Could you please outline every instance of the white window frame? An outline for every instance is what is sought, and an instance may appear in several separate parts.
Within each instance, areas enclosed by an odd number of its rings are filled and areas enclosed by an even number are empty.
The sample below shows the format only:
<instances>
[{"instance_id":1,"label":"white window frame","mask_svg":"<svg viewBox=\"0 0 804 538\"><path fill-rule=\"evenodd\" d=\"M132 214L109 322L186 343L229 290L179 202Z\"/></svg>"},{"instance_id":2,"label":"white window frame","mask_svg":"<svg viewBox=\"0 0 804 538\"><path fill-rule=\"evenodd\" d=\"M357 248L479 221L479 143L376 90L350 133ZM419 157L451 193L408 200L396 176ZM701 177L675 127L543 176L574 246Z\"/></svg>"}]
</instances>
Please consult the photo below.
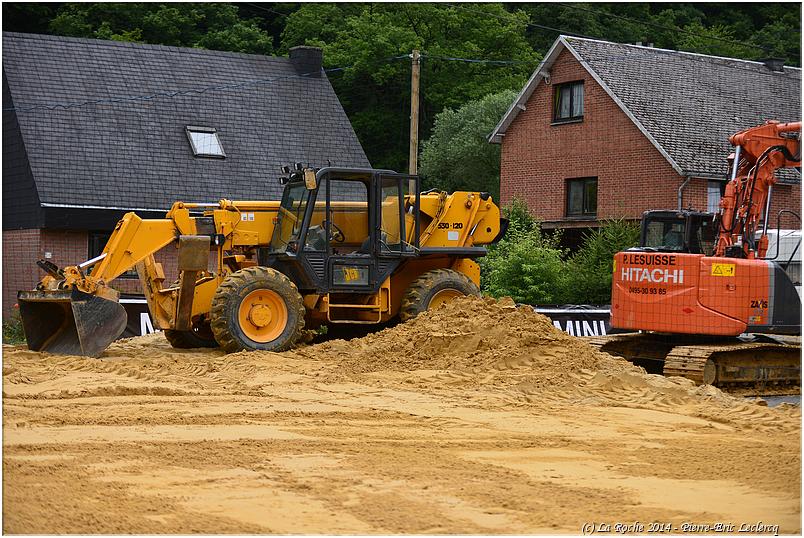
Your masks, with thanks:
<instances>
[{"instance_id":1,"label":"white window frame","mask_svg":"<svg viewBox=\"0 0 804 538\"><path fill-rule=\"evenodd\" d=\"M185 131L189 141L192 150L195 157L225 159L226 155L217 133L217 129L208 127L194 126L186 126ZM197 133L212 134L214 137L218 147L220 149L220 153L209 153L200 151L196 146L193 138L192 133Z\"/></svg>"},{"instance_id":2,"label":"white window frame","mask_svg":"<svg viewBox=\"0 0 804 538\"><path fill-rule=\"evenodd\" d=\"M713 213L717 213L720 208L719 204L722 197L721 190L723 181L712 180L708 180L707 185L707 212Z\"/></svg>"}]
</instances>

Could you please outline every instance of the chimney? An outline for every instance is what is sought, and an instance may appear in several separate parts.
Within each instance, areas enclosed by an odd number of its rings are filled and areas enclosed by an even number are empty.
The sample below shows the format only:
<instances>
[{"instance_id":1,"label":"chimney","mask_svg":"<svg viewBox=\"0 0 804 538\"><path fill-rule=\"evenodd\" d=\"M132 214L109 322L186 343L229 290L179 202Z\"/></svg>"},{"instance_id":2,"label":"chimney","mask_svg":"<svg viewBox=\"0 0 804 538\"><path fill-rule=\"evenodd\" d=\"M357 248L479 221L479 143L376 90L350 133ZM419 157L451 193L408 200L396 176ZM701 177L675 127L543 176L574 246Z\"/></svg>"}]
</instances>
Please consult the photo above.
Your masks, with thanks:
<instances>
[{"instance_id":1,"label":"chimney","mask_svg":"<svg viewBox=\"0 0 804 538\"><path fill-rule=\"evenodd\" d=\"M760 60L764 63L765 67L774 72L783 72L784 64L784 58L777 58L771 57Z\"/></svg>"},{"instance_id":2,"label":"chimney","mask_svg":"<svg viewBox=\"0 0 804 538\"><path fill-rule=\"evenodd\" d=\"M321 77L322 61L322 49L316 47L306 46L298 46L290 49L289 53L289 57L294 69L298 75L304 75L317 78Z\"/></svg>"}]
</instances>

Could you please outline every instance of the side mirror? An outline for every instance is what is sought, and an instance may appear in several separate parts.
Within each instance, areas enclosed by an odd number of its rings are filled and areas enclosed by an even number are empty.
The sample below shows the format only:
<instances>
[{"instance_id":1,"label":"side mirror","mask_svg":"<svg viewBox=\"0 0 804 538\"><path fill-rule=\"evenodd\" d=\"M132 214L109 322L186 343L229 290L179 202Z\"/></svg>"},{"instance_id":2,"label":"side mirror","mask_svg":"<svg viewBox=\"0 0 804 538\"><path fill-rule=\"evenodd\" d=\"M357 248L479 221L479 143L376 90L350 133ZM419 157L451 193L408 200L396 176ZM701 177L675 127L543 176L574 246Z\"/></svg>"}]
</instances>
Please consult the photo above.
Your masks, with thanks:
<instances>
[{"instance_id":1,"label":"side mirror","mask_svg":"<svg viewBox=\"0 0 804 538\"><path fill-rule=\"evenodd\" d=\"M304 177L305 185L308 190L314 190L317 185L316 174L315 170L308 168L304 169Z\"/></svg>"}]
</instances>

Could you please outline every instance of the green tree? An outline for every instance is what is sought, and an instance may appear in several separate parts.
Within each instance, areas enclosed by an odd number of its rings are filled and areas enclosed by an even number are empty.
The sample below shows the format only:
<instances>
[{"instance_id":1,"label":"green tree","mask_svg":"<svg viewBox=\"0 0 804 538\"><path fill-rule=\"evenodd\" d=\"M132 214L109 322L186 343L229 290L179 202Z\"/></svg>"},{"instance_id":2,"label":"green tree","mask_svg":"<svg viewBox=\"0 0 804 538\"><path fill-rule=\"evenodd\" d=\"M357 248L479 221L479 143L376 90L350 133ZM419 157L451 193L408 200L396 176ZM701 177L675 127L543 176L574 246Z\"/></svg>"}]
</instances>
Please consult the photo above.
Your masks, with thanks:
<instances>
[{"instance_id":1,"label":"green tree","mask_svg":"<svg viewBox=\"0 0 804 538\"><path fill-rule=\"evenodd\" d=\"M463 190L487 191L491 193L495 200L499 200L500 148L499 144L489 144L487 138L513 101L516 96L515 90L506 90L467 103L456 110L446 109L435 116L431 137L422 144L420 171L426 187L435 187L446 191Z\"/></svg>"},{"instance_id":2,"label":"green tree","mask_svg":"<svg viewBox=\"0 0 804 538\"><path fill-rule=\"evenodd\" d=\"M410 61L406 57L414 48L423 51L421 91L422 100L420 139L428 138L434 115L446 108L456 108L471 100L508 89L518 89L535 67L539 57L525 41L526 18L521 12L510 13L500 4L478 4L470 11L446 4L409 4L370 3L366 4L305 4L290 16L282 36L281 51L297 45L313 45L323 47L326 67L350 67L340 74L332 74L330 78L373 165L401 170L407 169L410 87ZM516 62L503 64L481 64L444 60L448 57L479 58Z\"/></svg>"},{"instance_id":3,"label":"green tree","mask_svg":"<svg viewBox=\"0 0 804 538\"><path fill-rule=\"evenodd\" d=\"M559 29L562 33L583 35L623 43L653 43L656 47L735 57L754 60L772 55L784 57L789 65L800 66L800 44L801 14L797 4L769 3L574 3L559 4L535 3L517 5L529 16L531 21ZM536 50L544 52L560 33L534 26L528 29L527 39Z\"/></svg>"},{"instance_id":4,"label":"green tree","mask_svg":"<svg viewBox=\"0 0 804 538\"><path fill-rule=\"evenodd\" d=\"M164 45L197 47L248 53L269 54L273 52L272 38L254 19L244 20L239 17L236 5L219 3L164 3L128 3L66 3L49 23L49 31L58 35L141 42Z\"/></svg>"},{"instance_id":5,"label":"green tree","mask_svg":"<svg viewBox=\"0 0 804 538\"><path fill-rule=\"evenodd\" d=\"M734 32L730 27L722 25L715 25L708 28L703 26L700 22L696 21L684 27L685 33L677 44L679 50L694 52L718 56L750 58L756 55L757 49L736 42Z\"/></svg>"}]
</instances>

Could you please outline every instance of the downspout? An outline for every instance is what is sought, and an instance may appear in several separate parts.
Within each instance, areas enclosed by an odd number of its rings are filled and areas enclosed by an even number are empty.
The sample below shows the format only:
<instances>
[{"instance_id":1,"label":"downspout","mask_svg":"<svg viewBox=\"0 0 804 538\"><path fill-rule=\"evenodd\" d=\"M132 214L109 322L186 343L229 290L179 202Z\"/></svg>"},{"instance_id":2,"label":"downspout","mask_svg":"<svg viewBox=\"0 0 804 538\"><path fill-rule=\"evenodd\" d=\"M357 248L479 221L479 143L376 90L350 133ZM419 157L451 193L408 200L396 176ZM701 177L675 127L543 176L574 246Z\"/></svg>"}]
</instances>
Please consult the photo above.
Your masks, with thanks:
<instances>
[{"instance_id":1,"label":"downspout","mask_svg":"<svg viewBox=\"0 0 804 538\"><path fill-rule=\"evenodd\" d=\"M678 209L680 212L683 208L683 191L691 179L691 176L686 176L684 180L678 189L677 201L678 205Z\"/></svg>"}]
</instances>

